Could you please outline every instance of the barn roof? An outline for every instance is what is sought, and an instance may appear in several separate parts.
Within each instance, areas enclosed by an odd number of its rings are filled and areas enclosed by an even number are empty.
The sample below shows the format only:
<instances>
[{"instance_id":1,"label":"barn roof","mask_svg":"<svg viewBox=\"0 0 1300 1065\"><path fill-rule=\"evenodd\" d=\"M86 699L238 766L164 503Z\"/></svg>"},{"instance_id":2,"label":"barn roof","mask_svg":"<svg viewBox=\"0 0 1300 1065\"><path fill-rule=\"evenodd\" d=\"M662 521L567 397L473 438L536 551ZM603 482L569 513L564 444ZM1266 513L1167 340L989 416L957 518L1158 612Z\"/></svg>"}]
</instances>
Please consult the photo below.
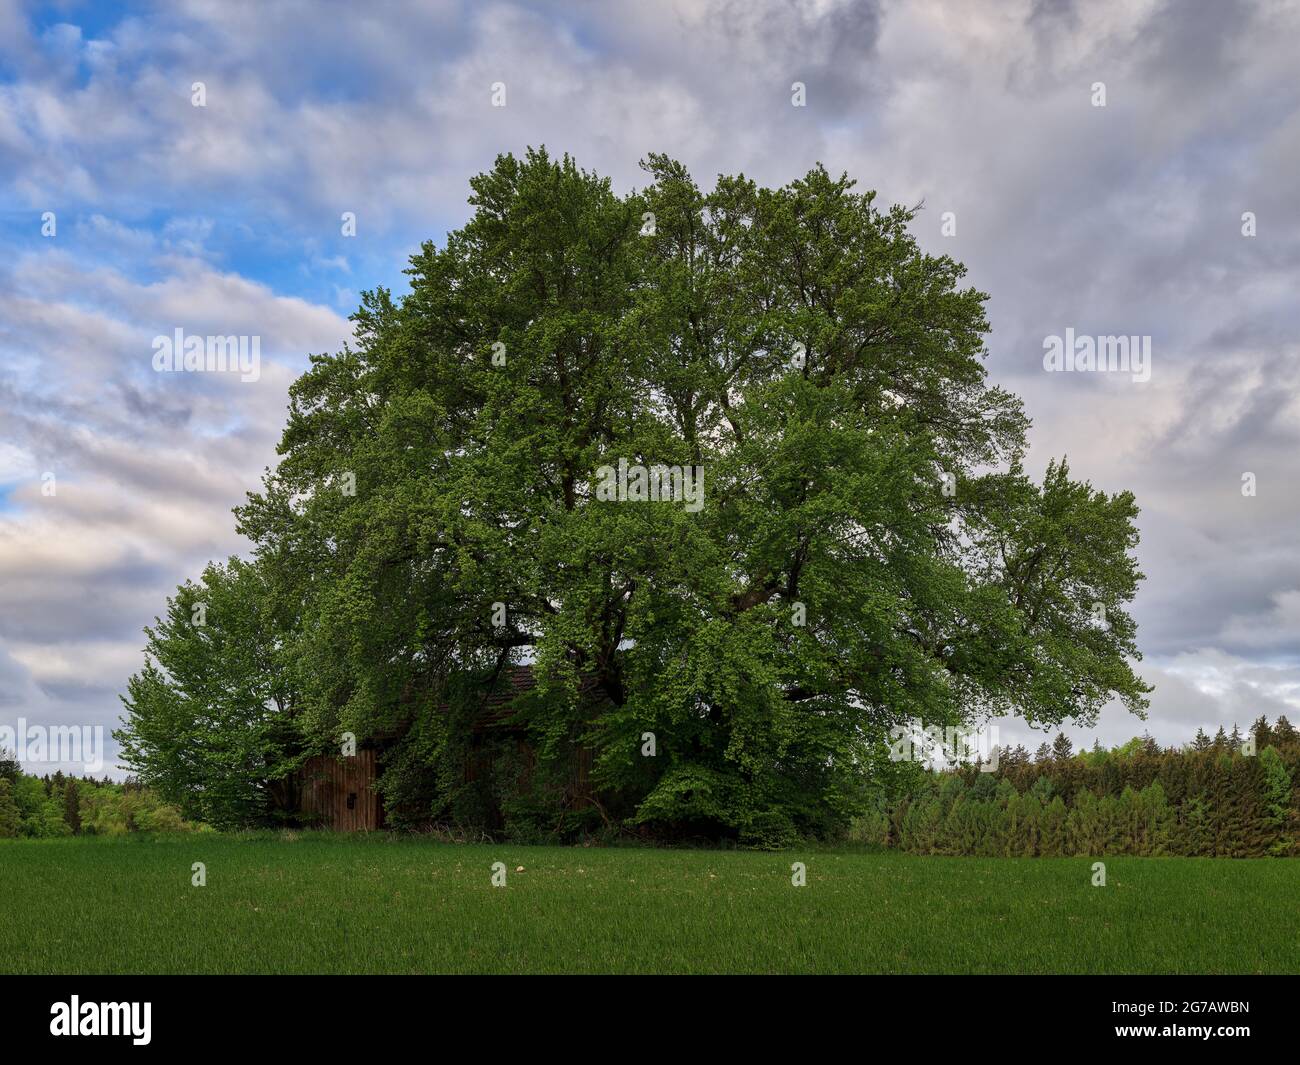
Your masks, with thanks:
<instances>
[{"instance_id":1,"label":"barn roof","mask_svg":"<svg viewBox=\"0 0 1300 1065\"><path fill-rule=\"evenodd\" d=\"M489 691L483 703L477 723L484 726L499 723L508 720L516 711L515 700L534 689L538 683L531 665L509 665L503 669L499 684Z\"/></svg>"},{"instance_id":2,"label":"barn roof","mask_svg":"<svg viewBox=\"0 0 1300 1065\"><path fill-rule=\"evenodd\" d=\"M487 692L475 722L476 728L500 725L510 720L518 709L517 701L537 687L537 677L532 666L527 664L518 665L512 664L503 668L498 683ZM597 681L594 677L585 677L579 685L579 693L585 696L595 695L600 698Z\"/></svg>"}]
</instances>

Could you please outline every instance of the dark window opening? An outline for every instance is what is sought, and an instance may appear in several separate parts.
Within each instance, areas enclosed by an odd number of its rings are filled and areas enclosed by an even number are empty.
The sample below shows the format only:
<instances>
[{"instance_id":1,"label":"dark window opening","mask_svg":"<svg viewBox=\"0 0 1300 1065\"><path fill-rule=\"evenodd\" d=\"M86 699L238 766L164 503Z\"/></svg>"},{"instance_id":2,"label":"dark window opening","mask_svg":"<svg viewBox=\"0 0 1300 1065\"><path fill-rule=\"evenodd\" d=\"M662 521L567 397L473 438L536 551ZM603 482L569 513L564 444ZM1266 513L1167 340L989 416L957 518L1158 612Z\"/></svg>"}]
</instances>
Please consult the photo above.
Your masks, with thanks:
<instances>
[{"instance_id":1,"label":"dark window opening","mask_svg":"<svg viewBox=\"0 0 1300 1065\"><path fill-rule=\"evenodd\" d=\"M347 809L352 810L355 808L357 795L353 792L348 794L347 801Z\"/></svg>"}]
</instances>

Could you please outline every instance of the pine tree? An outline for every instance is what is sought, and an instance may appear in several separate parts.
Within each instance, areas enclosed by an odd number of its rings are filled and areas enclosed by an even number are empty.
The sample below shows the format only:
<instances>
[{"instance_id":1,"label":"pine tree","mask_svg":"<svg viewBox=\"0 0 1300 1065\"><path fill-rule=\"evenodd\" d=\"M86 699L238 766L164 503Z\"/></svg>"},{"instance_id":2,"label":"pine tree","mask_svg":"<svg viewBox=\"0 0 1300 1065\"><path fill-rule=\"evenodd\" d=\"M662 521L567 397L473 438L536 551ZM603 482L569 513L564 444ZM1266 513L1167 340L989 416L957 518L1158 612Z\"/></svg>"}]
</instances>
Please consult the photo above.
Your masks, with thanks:
<instances>
[{"instance_id":1,"label":"pine tree","mask_svg":"<svg viewBox=\"0 0 1300 1065\"><path fill-rule=\"evenodd\" d=\"M1045 741L1037 750L1034 757L1035 763L1041 765L1050 761L1052 757L1052 753L1051 749Z\"/></svg>"},{"instance_id":2,"label":"pine tree","mask_svg":"<svg viewBox=\"0 0 1300 1065\"><path fill-rule=\"evenodd\" d=\"M1260 751L1275 741L1266 716L1261 715L1250 728L1255 739L1256 751Z\"/></svg>"},{"instance_id":3,"label":"pine tree","mask_svg":"<svg viewBox=\"0 0 1300 1065\"><path fill-rule=\"evenodd\" d=\"M1099 800L1092 792L1085 790L1078 793L1066 819L1066 844L1068 853L1077 855L1098 856L1105 851L1105 840L1100 819Z\"/></svg>"},{"instance_id":4,"label":"pine tree","mask_svg":"<svg viewBox=\"0 0 1300 1065\"><path fill-rule=\"evenodd\" d=\"M0 838L14 838L20 834L21 824L21 815L14 794L13 783L8 779L0 779Z\"/></svg>"},{"instance_id":5,"label":"pine tree","mask_svg":"<svg viewBox=\"0 0 1300 1065\"><path fill-rule=\"evenodd\" d=\"M1214 750L1222 752L1226 750L1228 746L1228 740L1222 725L1217 730L1213 743Z\"/></svg>"},{"instance_id":6,"label":"pine tree","mask_svg":"<svg viewBox=\"0 0 1300 1065\"><path fill-rule=\"evenodd\" d=\"M1275 745L1281 747L1294 743L1300 736L1296 729L1285 716L1279 716L1272 730L1272 739Z\"/></svg>"},{"instance_id":7,"label":"pine tree","mask_svg":"<svg viewBox=\"0 0 1300 1065\"><path fill-rule=\"evenodd\" d=\"M1024 746L1019 745L1002 753L1000 765L1004 771L1017 769L1026 765L1030 764L1030 754Z\"/></svg>"},{"instance_id":8,"label":"pine tree","mask_svg":"<svg viewBox=\"0 0 1300 1065\"><path fill-rule=\"evenodd\" d=\"M1126 763L1121 757L1113 757L1107 759L1100 767L1099 794L1103 796L1117 796L1122 789L1124 782L1124 767Z\"/></svg>"},{"instance_id":9,"label":"pine tree","mask_svg":"<svg viewBox=\"0 0 1300 1065\"><path fill-rule=\"evenodd\" d=\"M0 747L0 779L7 780L11 785L16 783L17 778L21 770L20 764L15 757L11 757L10 752Z\"/></svg>"},{"instance_id":10,"label":"pine tree","mask_svg":"<svg viewBox=\"0 0 1300 1065\"><path fill-rule=\"evenodd\" d=\"M1096 853L1103 855L1124 853L1125 827L1126 818L1123 803L1123 793L1119 796L1106 796L1100 799L1097 805L1099 849ZM1127 787L1124 792L1132 792Z\"/></svg>"},{"instance_id":11,"label":"pine tree","mask_svg":"<svg viewBox=\"0 0 1300 1065\"><path fill-rule=\"evenodd\" d=\"M1261 748L1258 755L1264 803L1264 821L1273 838L1268 840L1266 848L1268 855L1284 856L1290 852L1292 842L1288 837L1288 827L1289 802L1291 794L1291 780L1280 756L1273 746Z\"/></svg>"},{"instance_id":12,"label":"pine tree","mask_svg":"<svg viewBox=\"0 0 1300 1065\"><path fill-rule=\"evenodd\" d=\"M1178 836L1179 842L1178 853L1188 856L1212 856L1214 851L1212 820L1205 799L1199 795L1190 799L1184 805L1179 823Z\"/></svg>"},{"instance_id":13,"label":"pine tree","mask_svg":"<svg viewBox=\"0 0 1300 1065\"><path fill-rule=\"evenodd\" d=\"M80 800L78 783L75 778L69 777L65 782L63 794L64 802L63 818L74 835L80 835L82 824L80 813Z\"/></svg>"},{"instance_id":14,"label":"pine tree","mask_svg":"<svg viewBox=\"0 0 1300 1065\"><path fill-rule=\"evenodd\" d=\"M1164 789L1171 809L1176 812L1180 806L1191 794L1190 767L1193 760L1191 749L1176 750L1171 748L1162 759L1158 778Z\"/></svg>"},{"instance_id":15,"label":"pine tree","mask_svg":"<svg viewBox=\"0 0 1300 1065\"><path fill-rule=\"evenodd\" d=\"M1113 852L1128 855L1139 855L1143 853L1141 835L1139 830L1140 816L1138 793L1130 786L1126 786L1117 800L1106 799L1104 803L1113 802L1114 818L1111 840Z\"/></svg>"},{"instance_id":16,"label":"pine tree","mask_svg":"<svg viewBox=\"0 0 1300 1065\"><path fill-rule=\"evenodd\" d=\"M1066 835L1067 807L1059 794L1051 799L1044 812L1042 830L1040 840L1040 854L1045 857L1059 857L1066 853Z\"/></svg>"},{"instance_id":17,"label":"pine tree","mask_svg":"<svg viewBox=\"0 0 1300 1065\"><path fill-rule=\"evenodd\" d=\"M1243 857L1300 855L1300 785L1300 745L1290 738L1295 729L1281 717L1270 733L1271 742L1251 758L1230 747L1227 735L1221 736L1219 751L1200 728L1196 742L1180 748L1161 748L1148 738L1137 738L1106 753L1100 763L1094 754L1060 761L1046 744L1038 751L1038 762L1016 767L1010 758L994 773L980 773L969 768L946 774L927 774L924 788L892 808L895 821L911 804L911 848L921 853L1000 856L1120 854ZM1258 721L1250 734L1259 735Z\"/></svg>"},{"instance_id":18,"label":"pine tree","mask_svg":"<svg viewBox=\"0 0 1300 1065\"><path fill-rule=\"evenodd\" d=\"M1143 827L1146 846L1144 853L1153 856L1162 856L1168 854L1173 843L1176 821L1175 812L1168 802L1166 794L1159 781L1154 781L1140 793L1144 820Z\"/></svg>"},{"instance_id":19,"label":"pine tree","mask_svg":"<svg viewBox=\"0 0 1300 1065\"><path fill-rule=\"evenodd\" d=\"M1051 748L1053 760L1059 762L1065 762L1073 756L1073 745L1067 734L1059 732L1054 739Z\"/></svg>"},{"instance_id":20,"label":"pine tree","mask_svg":"<svg viewBox=\"0 0 1300 1065\"><path fill-rule=\"evenodd\" d=\"M1281 829L1279 824L1271 819L1269 813L1265 766L1258 757L1242 757L1234 760L1233 773L1234 793L1238 796L1236 803L1241 822L1238 856L1257 857L1268 855L1272 846L1278 841ZM1289 778L1285 787L1289 795Z\"/></svg>"},{"instance_id":21,"label":"pine tree","mask_svg":"<svg viewBox=\"0 0 1300 1065\"><path fill-rule=\"evenodd\" d=\"M1038 796L1031 792L1020 797L1017 803L1018 822L1013 854L1025 857L1033 857L1039 853L1043 812L1043 805Z\"/></svg>"}]
</instances>

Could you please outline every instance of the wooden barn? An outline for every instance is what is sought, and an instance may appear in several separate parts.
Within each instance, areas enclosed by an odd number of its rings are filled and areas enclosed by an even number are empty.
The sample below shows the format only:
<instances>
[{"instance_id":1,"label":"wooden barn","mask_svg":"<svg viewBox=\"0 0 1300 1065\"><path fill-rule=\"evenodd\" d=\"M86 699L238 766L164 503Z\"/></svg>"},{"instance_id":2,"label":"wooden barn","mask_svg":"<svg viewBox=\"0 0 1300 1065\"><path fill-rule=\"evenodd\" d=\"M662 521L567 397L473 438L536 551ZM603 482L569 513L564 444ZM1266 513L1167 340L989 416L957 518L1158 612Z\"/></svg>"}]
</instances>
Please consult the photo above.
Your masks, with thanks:
<instances>
[{"instance_id":1,"label":"wooden barn","mask_svg":"<svg viewBox=\"0 0 1300 1065\"><path fill-rule=\"evenodd\" d=\"M307 821L320 827L340 831L371 831L385 826L385 810L376 786L379 769L376 749L359 749L353 757L318 755L309 759L298 773L299 809ZM503 739L514 744L523 768L520 785L527 785L535 757L524 730L512 724L518 700L536 688L536 678L530 665L506 666L499 683L486 690L473 724L470 747L465 756L464 781L470 784L493 769L493 742ZM592 803L590 775L594 752L582 746L574 753L573 768L564 796L570 808L581 808Z\"/></svg>"},{"instance_id":2,"label":"wooden barn","mask_svg":"<svg viewBox=\"0 0 1300 1065\"><path fill-rule=\"evenodd\" d=\"M372 749L364 749L349 757L318 755L309 759L299 772L299 809L308 821L321 827L344 831L376 830L384 826L384 813L381 799L375 788L377 773L377 752Z\"/></svg>"},{"instance_id":3,"label":"wooden barn","mask_svg":"<svg viewBox=\"0 0 1300 1065\"><path fill-rule=\"evenodd\" d=\"M526 785L535 761L534 752L523 730L513 727L510 721L517 706L517 700L533 691L537 683L532 667L525 665L507 667L502 676L503 685L488 693L475 720L471 750L466 759L464 779L468 782L474 781L491 768L491 754L484 750L490 737L507 735L512 738L523 765L521 784ZM590 775L594 755L590 748L578 747L574 753L573 767L565 791L565 800L573 808L591 804L592 795Z\"/></svg>"}]
</instances>

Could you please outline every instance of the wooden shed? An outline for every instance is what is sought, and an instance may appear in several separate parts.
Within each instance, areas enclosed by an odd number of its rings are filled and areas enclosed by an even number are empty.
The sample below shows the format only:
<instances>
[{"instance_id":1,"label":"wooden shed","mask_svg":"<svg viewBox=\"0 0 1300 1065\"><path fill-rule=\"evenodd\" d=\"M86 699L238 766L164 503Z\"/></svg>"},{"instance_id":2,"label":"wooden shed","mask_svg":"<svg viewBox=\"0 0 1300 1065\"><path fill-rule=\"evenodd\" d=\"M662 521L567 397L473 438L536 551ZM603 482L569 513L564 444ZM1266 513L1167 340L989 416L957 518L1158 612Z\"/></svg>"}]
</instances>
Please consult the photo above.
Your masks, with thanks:
<instances>
[{"instance_id":1,"label":"wooden shed","mask_svg":"<svg viewBox=\"0 0 1300 1065\"><path fill-rule=\"evenodd\" d=\"M374 749L361 749L351 756L316 755L306 761L299 773L300 809L304 817L324 828L345 831L377 830L384 826L384 813L381 799L375 788L377 773L377 757Z\"/></svg>"},{"instance_id":2,"label":"wooden shed","mask_svg":"<svg viewBox=\"0 0 1300 1065\"><path fill-rule=\"evenodd\" d=\"M523 733L516 730L512 720L520 698L528 696L537 686L537 677L530 665L509 665L502 672L499 683L486 694L473 725L473 736L477 740L492 733L511 735L523 768L518 784L527 787L536 759L532 745ZM565 802L572 808L581 808L592 804L591 772L595 754L589 747L578 745L574 750L574 756L565 793ZM478 779L491 767L490 756L485 756L475 744L467 755L463 777L468 783ZM594 687L587 681L578 689L587 697L593 697Z\"/></svg>"},{"instance_id":3,"label":"wooden shed","mask_svg":"<svg viewBox=\"0 0 1300 1065\"><path fill-rule=\"evenodd\" d=\"M385 828L385 812L382 799L375 787L378 774L378 751L370 746L352 756L316 755L306 761L297 776L300 812L305 820L319 827L340 831L364 831ZM508 665L484 687L470 726L470 743L464 760L463 779L468 784L492 773L503 739L517 751L516 767L521 767L520 786L527 786L536 757L523 729L513 721L520 699L527 697L537 687L537 679L530 665ZM570 810L592 805L591 777L593 751L580 745L575 750L563 801Z\"/></svg>"}]
</instances>

